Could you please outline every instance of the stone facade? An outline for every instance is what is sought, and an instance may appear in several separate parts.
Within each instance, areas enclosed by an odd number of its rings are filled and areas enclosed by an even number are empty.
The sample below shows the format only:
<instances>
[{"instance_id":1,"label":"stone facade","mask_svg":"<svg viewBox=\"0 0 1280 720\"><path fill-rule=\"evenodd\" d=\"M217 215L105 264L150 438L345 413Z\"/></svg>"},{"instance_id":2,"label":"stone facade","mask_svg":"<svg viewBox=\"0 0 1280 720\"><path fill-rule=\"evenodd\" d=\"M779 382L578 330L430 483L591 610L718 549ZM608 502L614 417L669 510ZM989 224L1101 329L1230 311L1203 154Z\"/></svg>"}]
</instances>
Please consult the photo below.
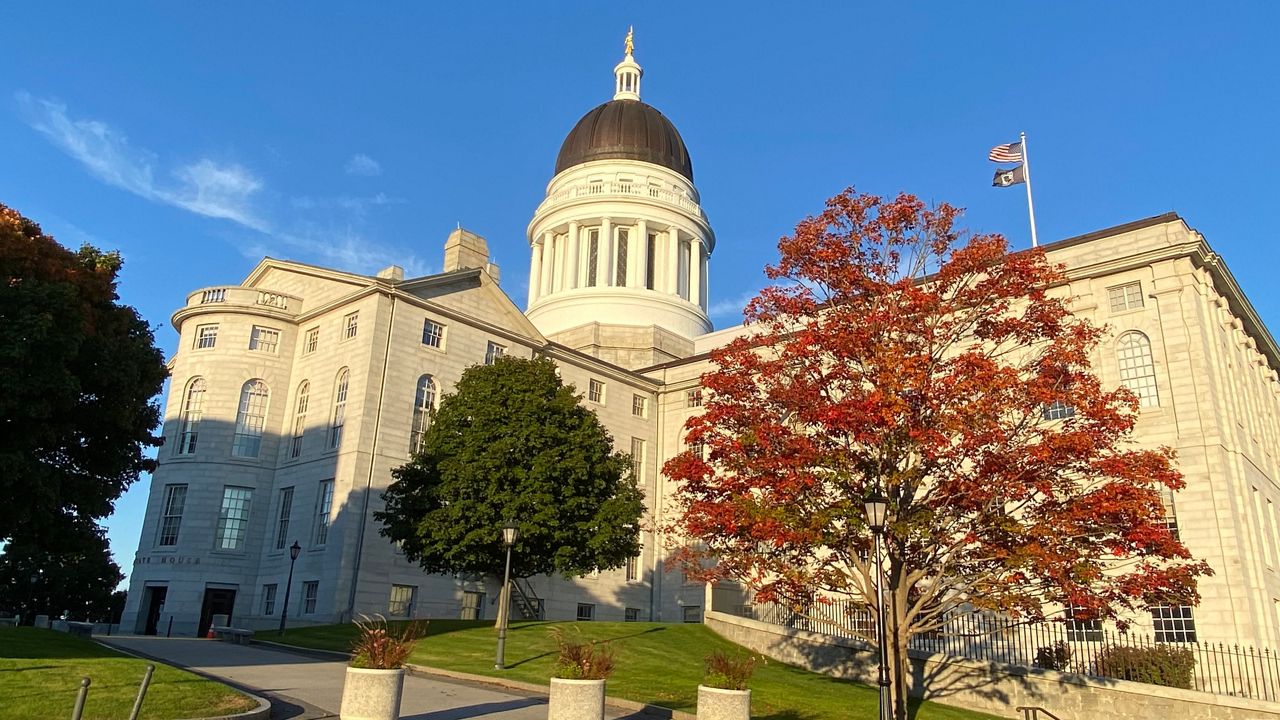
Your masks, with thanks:
<instances>
[{"instance_id":1,"label":"stone facade","mask_svg":"<svg viewBox=\"0 0 1280 720\"><path fill-rule=\"evenodd\" d=\"M451 390L465 369L496 353L551 356L625 452L638 451L650 517L635 567L572 580L537 578L532 584L551 618L699 621L704 593L667 562L668 540L652 529L669 520L673 488L658 469L682 449L683 423L700 408L700 376L710 368L709 352L744 332L740 326L710 333L705 310L713 235L689 173L642 160L614 157L567 167L553 178L529 228L531 273L527 315L502 291L484 239L459 228L446 240L444 272L407 280L395 266L371 277L267 257L239 284L196 290L172 318L181 341L174 357L164 432L122 626L127 631L198 633L214 613L232 614L236 626L269 627L280 621L294 541L300 546L287 607L291 622L336 622L363 613L493 617L497 579L424 575L380 536L373 517L392 469L409 459L420 383L429 382L428 400ZM1189 614L1198 640L1280 647L1280 492L1276 450L1280 427L1280 351L1218 256L1181 218L1168 214L1044 246L1051 259L1066 266L1067 282L1054 291L1073 298L1073 310L1111 328L1094 361L1104 383L1143 388L1137 441L1176 448L1188 487L1170 502L1183 540L1216 571L1200 584L1204 603ZM588 282L584 232L598 228L595 283ZM619 227L636 240L624 272L619 272Z\"/></svg>"}]
</instances>

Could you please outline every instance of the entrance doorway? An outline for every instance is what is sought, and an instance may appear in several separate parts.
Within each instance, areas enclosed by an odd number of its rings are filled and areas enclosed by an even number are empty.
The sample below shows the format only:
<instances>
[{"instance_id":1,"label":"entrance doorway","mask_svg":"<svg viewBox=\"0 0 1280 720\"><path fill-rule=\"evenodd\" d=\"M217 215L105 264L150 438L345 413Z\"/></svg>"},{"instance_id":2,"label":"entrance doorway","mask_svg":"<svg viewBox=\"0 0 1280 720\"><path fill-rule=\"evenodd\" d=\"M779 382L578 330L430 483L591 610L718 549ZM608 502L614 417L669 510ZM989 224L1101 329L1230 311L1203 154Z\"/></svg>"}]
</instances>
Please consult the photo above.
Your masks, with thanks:
<instances>
[{"instance_id":1,"label":"entrance doorway","mask_svg":"<svg viewBox=\"0 0 1280 720\"><path fill-rule=\"evenodd\" d=\"M227 622L230 626L236 593L235 589L213 588L206 588L203 601L200 622L198 629L198 637L206 637L214 615L227 615Z\"/></svg>"},{"instance_id":2,"label":"entrance doorway","mask_svg":"<svg viewBox=\"0 0 1280 720\"><path fill-rule=\"evenodd\" d=\"M163 611L167 592L167 586L146 587L145 604L146 610L143 631L145 635L157 635L160 617Z\"/></svg>"},{"instance_id":3,"label":"entrance doorway","mask_svg":"<svg viewBox=\"0 0 1280 720\"><path fill-rule=\"evenodd\" d=\"M468 620L478 620L483 619L483 611L485 592L465 591L463 593L461 612L461 619Z\"/></svg>"}]
</instances>

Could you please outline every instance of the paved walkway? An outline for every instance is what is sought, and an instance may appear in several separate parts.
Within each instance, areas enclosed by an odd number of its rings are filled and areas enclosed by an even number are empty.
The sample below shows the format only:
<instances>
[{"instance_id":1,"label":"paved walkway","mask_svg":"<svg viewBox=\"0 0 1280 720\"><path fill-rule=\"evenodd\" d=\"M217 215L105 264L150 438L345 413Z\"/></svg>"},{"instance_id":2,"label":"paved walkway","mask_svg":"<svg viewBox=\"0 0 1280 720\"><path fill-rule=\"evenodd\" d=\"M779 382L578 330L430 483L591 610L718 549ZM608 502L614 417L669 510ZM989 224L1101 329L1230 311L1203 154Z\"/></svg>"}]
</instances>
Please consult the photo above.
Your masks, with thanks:
<instances>
[{"instance_id":1,"label":"paved walkway","mask_svg":"<svg viewBox=\"0 0 1280 720\"><path fill-rule=\"evenodd\" d=\"M129 636L97 637L97 639L126 651L146 656L214 678L272 700L272 719L309 720L338 717L345 674L345 663L256 646L245 646L209 640ZM484 718L488 720L547 720L546 696L450 679L409 675L405 680L401 714L402 720L462 720L468 718ZM644 716L609 709L606 716L615 720Z\"/></svg>"}]
</instances>

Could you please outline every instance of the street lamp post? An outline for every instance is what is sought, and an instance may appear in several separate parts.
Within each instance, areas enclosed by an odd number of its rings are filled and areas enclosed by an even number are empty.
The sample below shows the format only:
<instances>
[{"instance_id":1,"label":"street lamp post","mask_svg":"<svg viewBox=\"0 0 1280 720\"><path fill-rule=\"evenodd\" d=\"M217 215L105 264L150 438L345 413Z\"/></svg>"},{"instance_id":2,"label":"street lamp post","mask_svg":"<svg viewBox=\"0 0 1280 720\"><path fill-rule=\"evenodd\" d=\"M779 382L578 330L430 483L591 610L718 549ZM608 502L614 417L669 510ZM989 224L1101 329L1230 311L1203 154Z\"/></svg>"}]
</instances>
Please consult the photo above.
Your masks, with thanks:
<instances>
[{"instance_id":1,"label":"street lamp post","mask_svg":"<svg viewBox=\"0 0 1280 720\"><path fill-rule=\"evenodd\" d=\"M507 629L509 624L509 595L512 549L518 537L518 530L513 522L509 521L502 527L502 539L506 552L506 558L503 585L500 594L500 604L498 612L498 638L495 665L495 669L505 669L505 645Z\"/></svg>"},{"instance_id":2,"label":"street lamp post","mask_svg":"<svg viewBox=\"0 0 1280 720\"><path fill-rule=\"evenodd\" d=\"M282 636L284 634L286 625L294 566L301 550L299 543L295 540L289 549L291 563L287 581L278 634Z\"/></svg>"},{"instance_id":3,"label":"street lamp post","mask_svg":"<svg viewBox=\"0 0 1280 720\"><path fill-rule=\"evenodd\" d=\"M877 632L879 651L879 720L892 720L892 704L890 696L890 680L889 676L885 605L884 598L884 576L881 549L885 527L888 499L877 490L865 499L865 507L869 526L874 536L878 616L877 623Z\"/></svg>"}]
</instances>

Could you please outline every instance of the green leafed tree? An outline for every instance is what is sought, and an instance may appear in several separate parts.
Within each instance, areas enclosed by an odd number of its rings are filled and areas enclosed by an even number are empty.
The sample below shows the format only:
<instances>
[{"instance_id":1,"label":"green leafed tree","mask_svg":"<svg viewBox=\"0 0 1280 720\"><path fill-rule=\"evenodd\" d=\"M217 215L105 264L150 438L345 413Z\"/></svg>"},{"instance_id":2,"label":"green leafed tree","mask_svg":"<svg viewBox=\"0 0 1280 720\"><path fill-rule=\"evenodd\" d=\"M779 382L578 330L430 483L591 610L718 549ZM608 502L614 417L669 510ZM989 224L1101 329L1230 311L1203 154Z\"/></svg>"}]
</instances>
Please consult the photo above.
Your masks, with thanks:
<instances>
[{"instance_id":1,"label":"green leafed tree","mask_svg":"<svg viewBox=\"0 0 1280 720\"><path fill-rule=\"evenodd\" d=\"M385 510L375 513L385 536L400 544L406 556L431 573L502 574L505 554L500 538L503 523L514 522L520 533L513 554L512 576L519 577L556 573L572 576L621 566L640 551L639 529L644 497L633 481L629 456L613 450L612 439L595 414L581 405L573 387L562 384L550 359L499 358L493 365L471 367L464 373L453 394L444 396L424 437L422 449L407 464L393 471L394 480L384 494Z\"/></svg>"},{"instance_id":2,"label":"green leafed tree","mask_svg":"<svg viewBox=\"0 0 1280 720\"><path fill-rule=\"evenodd\" d=\"M45 533L38 537L25 533L8 543L0 554L0 609L20 614L28 625L39 614L78 620L116 622L119 618L123 593L115 591L124 576L111 556L104 531L93 522L75 521L60 525L56 533Z\"/></svg>"},{"instance_id":3,"label":"green leafed tree","mask_svg":"<svg viewBox=\"0 0 1280 720\"><path fill-rule=\"evenodd\" d=\"M0 373L6 390L0 394L0 498L0 540L51 535L107 516L123 491L153 464L143 453L161 441L153 432L159 422L159 410L153 399L160 391L167 371L148 325L133 308L119 304L115 283L122 261L116 252L105 253L87 245L73 253L42 232L39 226L6 206L0 204Z\"/></svg>"}]
</instances>

